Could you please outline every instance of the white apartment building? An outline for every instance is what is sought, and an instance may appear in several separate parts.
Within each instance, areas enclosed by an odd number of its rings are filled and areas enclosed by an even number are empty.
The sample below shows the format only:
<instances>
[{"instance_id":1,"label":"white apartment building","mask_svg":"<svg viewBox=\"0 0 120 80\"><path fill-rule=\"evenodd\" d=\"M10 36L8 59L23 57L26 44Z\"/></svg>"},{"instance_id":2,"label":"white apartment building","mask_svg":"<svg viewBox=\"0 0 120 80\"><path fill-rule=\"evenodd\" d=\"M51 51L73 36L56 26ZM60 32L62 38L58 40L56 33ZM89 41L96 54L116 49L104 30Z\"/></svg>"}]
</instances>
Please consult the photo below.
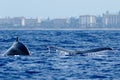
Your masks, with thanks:
<instances>
[{"instance_id":1,"label":"white apartment building","mask_svg":"<svg viewBox=\"0 0 120 80\"><path fill-rule=\"evenodd\" d=\"M96 16L90 15L83 15L79 17L79 23L81 27L91 27L95 25L96 23Z\"/></svg>"},{"instance_id":2,"label":"white apartment building","mask_svg":"<svg viewBox=\"0 0 120 80\"><path fill-rule=\"evenodd\" d=\"M108 10L104 15L103 13L103 18L102 19L103 25L107 26L108 25L116 25L120 24L120 13L118 14L109 14Z\"/></svg>"}]
</instances>

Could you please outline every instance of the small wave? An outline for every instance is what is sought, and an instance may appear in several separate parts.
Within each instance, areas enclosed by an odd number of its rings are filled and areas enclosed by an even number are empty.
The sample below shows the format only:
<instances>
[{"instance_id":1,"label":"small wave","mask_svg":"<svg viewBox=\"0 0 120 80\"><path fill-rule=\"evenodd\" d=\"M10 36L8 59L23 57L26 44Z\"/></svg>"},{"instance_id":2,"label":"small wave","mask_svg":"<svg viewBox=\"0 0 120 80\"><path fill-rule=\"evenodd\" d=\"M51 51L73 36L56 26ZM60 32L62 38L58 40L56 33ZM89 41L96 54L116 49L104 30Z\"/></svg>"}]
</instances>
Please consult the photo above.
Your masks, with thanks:
<instances>
[{"instance_id":1,"label":"small wave","mask_svg":"<svg viewBox=\"0 0 120 80\"><path fill-rule=\"evenodd\" d=\"M36 74L40 73L40 71L28 70L24 72L31 74Z\"/></svg>"},{"instance_id":2,"label":"small wave","mask_svg":"<svg viewBox=\"0 0 120 80\"><path fill-rule=\"evenodd\" d=\"M93 75L89 77L92 79L103 79L108 78L106 76L102 75Z\"/></svg>"}]
</instances>

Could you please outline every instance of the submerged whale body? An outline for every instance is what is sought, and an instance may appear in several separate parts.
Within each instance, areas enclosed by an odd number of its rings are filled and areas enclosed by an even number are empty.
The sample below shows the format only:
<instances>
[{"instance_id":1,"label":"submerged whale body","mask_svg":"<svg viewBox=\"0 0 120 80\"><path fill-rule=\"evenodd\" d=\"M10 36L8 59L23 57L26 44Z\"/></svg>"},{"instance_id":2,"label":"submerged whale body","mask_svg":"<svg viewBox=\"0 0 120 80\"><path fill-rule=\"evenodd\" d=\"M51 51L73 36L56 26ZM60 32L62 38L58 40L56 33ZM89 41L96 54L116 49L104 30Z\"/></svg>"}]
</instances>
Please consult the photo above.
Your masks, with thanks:
<instances>
[{"instance_id":1,"label":"submerged whale body","mask_svg":"<svg viewBox=\"0 0 120 80\"><path fill-rule=\"evenodd\" d=\"M105 47L101 48L97 48L84 51L76 51L76 54L89 53L93 52L97 52L107 50L112 50L112 48L108 47Z\"/></svg>"},{"instance_id":2,"label":"submerged whale body","mask_svg":"<svg viewBox=\"0 0 120 80\"><path fill-rule=\"evenodd\" d=\"M18 37L17 36L16 40L12 45L4 54L4 56L8 56L11 55L9 56L20 55L30 55L28 50L24 44L18 41Z\"/></svg>"},{"instance_id":3,"label":"submerged whale body","mask_svg":"<svg viewBox=\"0 0 120 80\"><path fill-rule=\"evenodd\" d=\"M88 53L97 52L107 50L112 50L112 48L108 47L97 48L83 51L72 51L61 48L53 46L48 46L48 48L53 48L57 50L63 51L69 53L69 55L79 54L83 54Z\"/></svg>"}]
</instances>

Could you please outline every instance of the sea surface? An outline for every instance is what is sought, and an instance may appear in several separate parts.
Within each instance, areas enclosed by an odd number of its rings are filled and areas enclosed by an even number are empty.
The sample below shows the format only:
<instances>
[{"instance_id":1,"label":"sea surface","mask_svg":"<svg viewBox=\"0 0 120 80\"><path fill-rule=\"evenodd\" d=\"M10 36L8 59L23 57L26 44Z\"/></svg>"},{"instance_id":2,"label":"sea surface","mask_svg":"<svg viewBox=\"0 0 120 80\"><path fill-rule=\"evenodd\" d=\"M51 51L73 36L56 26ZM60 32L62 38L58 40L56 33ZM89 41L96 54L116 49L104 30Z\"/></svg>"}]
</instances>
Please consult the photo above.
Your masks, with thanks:
<instances>
[{"instance_id":1,"label":"sea surface","mask_svg":"<svg viewBox=\"0 0 120 80\"><path fill-rule=\"evenodd\" d=\"M0 33L0 80L84 80L88 79L93 80L93 79L98 80L111 80L115 79L116 80L120 80L120 31L118 30L99 30L101 31L95 30L45 30L1 30ZM29 49L30 55L31 56L6 56L8 57L2 56L2 55L12 44L17 36L19 37L19 41L23 43ZM48 46L54 46L66 49L67 50L76 51L74 50L80 51L87 50L95 48L108 47L110 47L114 50L100 51L101 52L88 53L85 55L78 55L80 54L72 55L65 54L67 53L59 50L49 49L48 50Z\"/></svg>"}]
</instances>

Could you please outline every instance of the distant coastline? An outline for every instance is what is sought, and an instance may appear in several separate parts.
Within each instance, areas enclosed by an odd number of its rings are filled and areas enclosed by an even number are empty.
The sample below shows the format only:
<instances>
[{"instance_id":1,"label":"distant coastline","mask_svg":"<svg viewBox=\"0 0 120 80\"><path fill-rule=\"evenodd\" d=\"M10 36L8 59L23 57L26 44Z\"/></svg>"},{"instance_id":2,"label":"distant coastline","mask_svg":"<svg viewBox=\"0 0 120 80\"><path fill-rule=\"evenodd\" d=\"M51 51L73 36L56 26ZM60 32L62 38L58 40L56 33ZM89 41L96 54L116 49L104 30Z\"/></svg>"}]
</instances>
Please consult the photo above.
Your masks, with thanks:
<instances>
[{"instance_id":1,"label":"distant coastline","mask_svg":"<svg viewBox=\"0 0 120 80\"><path fill-rule=\"evenodd\" d=\"M120 28L55 28L57 29L53 28L31 28L25 27L27 28L18 27L20 28L0 28L0 30L120 30Z\"/></svg>"},{"instance_id":2,"label":"distant coastline","mask_svg":"<svg viewBox=\"0 0 120 80\"><path fill-rule=\"evenodd\" d=\"M120 12L119 12L115 14L112 14L108 12L110 11L106 11L106 13L104 13L101 15L80 15L79 17L75 17L61 18L50 19L49 16L47 19L43 19L40 17L34 18L18 17L10 17L0 18L0 30L120 30Z\"/></svg>"}]
</instances>

